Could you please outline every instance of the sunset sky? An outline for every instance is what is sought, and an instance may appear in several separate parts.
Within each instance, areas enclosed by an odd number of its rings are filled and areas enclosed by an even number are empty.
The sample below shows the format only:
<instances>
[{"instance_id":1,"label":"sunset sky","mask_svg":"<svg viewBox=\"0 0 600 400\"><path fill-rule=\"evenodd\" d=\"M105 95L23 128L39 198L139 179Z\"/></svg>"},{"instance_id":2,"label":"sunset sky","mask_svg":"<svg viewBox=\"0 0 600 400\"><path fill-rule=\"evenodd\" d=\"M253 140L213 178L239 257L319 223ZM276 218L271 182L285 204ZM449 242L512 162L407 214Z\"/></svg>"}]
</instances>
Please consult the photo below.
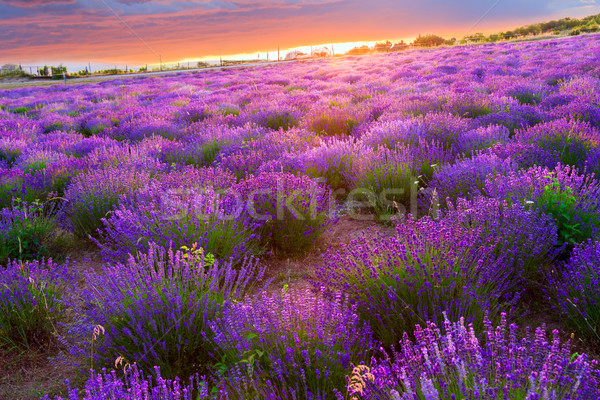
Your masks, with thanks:
<instances>
[{"instance_id":1,"label":"sunset sky","mask_svg":"<svg viewBox=\"0 0 600 400\"><path fill-rule=\"evenodd\" d=\"M249 0L0 0L0 63L20 63L27 66L45 63L85 64L89 61L101 64L137 65L158 63L158 54L162 55L163 63L222 56L270 52L273 57L279 44L282 50L313 44L412 38L418 34L435 33L459 38L469 32L498 30L564 16L579 17L600 12L600 1L592 0L455 0Z\"/></svg>"}]
</instances>

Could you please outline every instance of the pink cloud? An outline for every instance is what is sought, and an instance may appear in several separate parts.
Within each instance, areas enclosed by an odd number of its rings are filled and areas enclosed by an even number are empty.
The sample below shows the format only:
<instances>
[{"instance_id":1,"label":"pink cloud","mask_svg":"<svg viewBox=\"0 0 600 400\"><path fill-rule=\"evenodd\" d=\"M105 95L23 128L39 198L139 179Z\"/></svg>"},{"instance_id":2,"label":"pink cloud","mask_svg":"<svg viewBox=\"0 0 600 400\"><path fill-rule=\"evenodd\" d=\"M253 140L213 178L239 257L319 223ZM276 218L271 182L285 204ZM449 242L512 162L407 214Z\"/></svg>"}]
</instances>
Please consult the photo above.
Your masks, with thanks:
<instances>
[{"instance_id":1,"label":"pink cloud","mask_svg":"<svg viewBox=\"0 0 600 400\"><path fill-rule=\"evenodd\" d=\"M66 4L74 3L76 0L0 0L0 3L5 4L16 7L25 8L55 4L55 3Z\"/></svg>"}]
</instances>

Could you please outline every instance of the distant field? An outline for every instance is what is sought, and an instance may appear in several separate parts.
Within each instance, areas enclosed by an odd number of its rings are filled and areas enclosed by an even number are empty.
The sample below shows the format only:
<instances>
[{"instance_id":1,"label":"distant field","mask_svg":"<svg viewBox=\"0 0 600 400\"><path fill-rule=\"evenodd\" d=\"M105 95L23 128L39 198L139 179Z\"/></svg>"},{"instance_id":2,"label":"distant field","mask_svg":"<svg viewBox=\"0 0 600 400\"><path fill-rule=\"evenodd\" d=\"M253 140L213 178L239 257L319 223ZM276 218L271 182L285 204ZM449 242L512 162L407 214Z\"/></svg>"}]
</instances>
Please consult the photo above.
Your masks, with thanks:
<instances>
[{"instance_id":1,"label":"distant field","mask_svg":"<svg viewBox=\"0 0 600 400\"><path fill-rule=\"evenodd\" d=\"M0 90L5 89L13 89L29 87L46 87L59 85L64 86L63 80L31 80L27 79L16 82L8 79L4 80L0 79ZM93 77L95 78L79 79L74 79L68 80L67 86L74 85L91 84L101 82L108 80L114 80L114 77Z\"/></svg>"},{"instance_id":2,"label":"distant field","mask_svg":"<svg viewBox=\"0 0 600 400\"><path fill-rule=\"evenodd\" d=\"M258 63L245 63L237 65L231 65L210 67L182 70L175 70L159 71L139 73L133 73L105 76L96 76L72 78L67 80L67 85L72 85L96 83L108 80L123 79L128 79L136 77L142 77L163 76L175 74L190 73L196 73L217 70L236 68L243 68L274 65L278 62L260 62ZM64 85L64 80L45 80L25 78L4 78L0 77L0 89L13 89L25 87L39 87L59 85ZM296 61L282 61L278 63L288 63Z\"/></svg>"},{"instance_id":3,"label":"distant field","mask_svg":"<svg viewBox=\"0 0 600 400\"><path fill-rule=\"evenodd\" d=\"M46 87L0 85L0 285L0 367L0 399L67 395L64 378L74 387L70 400L80 399L77 389L87 388L86 400L105 400L153 391L155 399L464 399L592 399L600 395L600 213L600 34L568 38L439 48L395 53L209 69L197 72L73 81L44 82Z\"/></svg>"}]
</instances>

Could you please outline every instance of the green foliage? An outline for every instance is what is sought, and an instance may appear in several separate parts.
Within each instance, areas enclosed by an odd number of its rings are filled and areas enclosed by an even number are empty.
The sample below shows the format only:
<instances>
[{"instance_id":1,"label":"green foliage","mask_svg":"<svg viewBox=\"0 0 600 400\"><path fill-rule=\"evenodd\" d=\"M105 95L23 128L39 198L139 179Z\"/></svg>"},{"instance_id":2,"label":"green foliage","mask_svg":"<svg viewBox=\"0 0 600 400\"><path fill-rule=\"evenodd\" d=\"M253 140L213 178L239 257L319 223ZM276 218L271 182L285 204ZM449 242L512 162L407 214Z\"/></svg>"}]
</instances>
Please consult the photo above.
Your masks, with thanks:
<instances>
[{"instance_id":1,"label":"green foliage","mask_svg":"<svg viewBox=\"0 0 600 400\"><path fill-rule=\"evenodd\" d=\"M11 350L27 350L47 348L55 336L57 323L64 319L64 304L62 300L64 289L63 282L55 278L44 279L48 273L40 272L39 268L35 271L30 271L32 265L38 266L38 264L22 263L18 264L14 263L6 267L12 271L4 271L9 276L0 277L4 284L0 284L0 348L7 348ZM47 267L52 267L50 261ZM17 270L16 266L20 266Z\"/></svg>"},{"instance_id":2,"label":"green foliage","mask_svg":"<svg viewBox=\"0 0 600 400\"><path fill-rule=\"evenodd\" d=\"M18 107L10 110L10 112L17 114L27 114L30 110L28 107L24 106L20 107Z\"/></svg>"},{"instance_id":3,"label":"green foliage","mask_svg":"<svg viewBox=\"0 0 600 400\"><path fill-rule=\"evenodd\" d=\"M433 34L429 34L427 35L418 35L418 37L414 40L413 44L416 46L429 47L433 47L442 45L446 43L445 39L439 36Z\"/></svg>"},{"instance_id":4,"label":"green foliage","mask_svg":"<svg viewBox=\"0 0 600 400\"><path fill-rule=\"evenodd\" d=\"M17 158L22 154L21 150L16 149L4 148L0 148L0 161L4 161L10 166L12 166L15 162Z\"/></svg>"},{"instance_id":5,"label":"green foliage","mask_svg":"<svg viewBox=\"0 0 600 400\"><path fill-rule=\"evenodd\" d=\"M15 203L11 210L5 208L0 216L0 224L7 227L8 229L0 231L0 263L5 263L8 259L31 260L38 260L51 255L51 250L58 235L56 235L57 225L53 216L52 217L54 206L50 203L45 204L35 201L31 204L23 203L20 199L16 199Z\"/></svg>"},{"instance_id":6,"label":"green foliage","mask_svg":"<svg viewBox=\"0 0 600 400\"><path fill-rule=\"evenodd\" d=\"M219 108L219 113L223 115L224 116L232 115L233 116L239 116L240 112L241 112L239 107L232 105L224 105Z\"/></svg>"},{"instance_id":7,"label":"green foliage","mask_svg":"<svg viewBox=\"0 0 600 400\"><path fill-rule=\"evenodd\" d=\"M359 123L353 116L342 110L332 110L324 115L320 115L310 121L309 126L310 130L318 134L332 136L347 136L351 134L354 129Z\"/></svg>"},{"instance_id":8,"label":"green foliage","mask_svg":"<svg viewBox=\"0 0 600 400\"><path fill-rule=\"evenodd\" d=\"M293 193L288 197L279 200L290 207L284 207L282 218L274 218L267 221L263 227L263 237L267 237L270 243L280 252L287 255L296 255L301 254L316 243L318 239L325 229L328 221L327 209L316 209L322 205L316 202L321 202L321 199L316 199L322 194L314 194L304 190L302 193Z\"/></svg>"},{"instance_id":9,"label":"green foliage","mask_svg":"<svg viewBox=\"0 0 600 400\"><path fill-rule=\"evenodd\" d=\"M575 136L570 132L557 132L557 134L542 139L537 141L536 146L543 148L557 155L561 163L565 165L576 166L580 164L582 160L587 159L592 146L589 140Z\"/></svg>"},{"instance_id":10,"label":"green foliage","mask_svg":"<svg viewBox=\"0 0 600 400\"><path fill-rule=\"evenodd\" d=\"M556 178L553 179L552 183L545 186L542 194L536 201L538 206L553 217L558 229L559 243L562 244L573 245L588 240L593 236L595 228L600 227L600 218L596 213L588 212L580 207L580 203L570 187L562 187Z\"/></svg>"},{"instance_id":11,"label":"green foliage","mask_svg":"<svg viewBox=\"0 0 600 400\"><path fill-rule=\"evenodd\" d=\"M64 66L61 65L56 67L53 66L49 68L51 68L52 78L55 79L62 79L63 77L63 72L66 76L67 72L67 68Z\"/></svg>"},{"instance_id":12,"label":"green foliage","mask_svg":"<svg viewBox=\"0 0 600 400\"><path fill-rule=\"evenodd\" d=\"M17 70L7 71L0 71L0 79L5 78L18 78L27 77L28 75L26 72L20 69L15 69Z\"/></svg>"},{"instance_id":13,"label":"green foliage","mask_svg":"<svg viewBox=\"0 0 600 400\"><path fill-rule=\"evenodd\" d=\"M414 175L412 164L407 162L399 162L395 160L383 160L365 170L361 175L357 182L353 193L357 194L360 200L365 201L371 206L380 221L389 221L393 215L410 210L411 202L416 202L418 186L418 179Z\"/></svg>"},{"instance_id":14,"label":"green foliage","mask_svg":"<svg viewBox=\"0 0 600 400\"><path fill-rule=\"evenodd\" d=\"M191 247L183 246L180 249L182 254L182 258L188 262L194 264L201 263L203 266L208 267L212 266L216 262L215 256L211 253L206 253L202 247L198 247L198 243L194 243Z\"/></svg>"},{"instance_id":15,"label":"green foliage","mask_svg":"<svg viewBox=\"0 0 600 400\"><path fill-rule=\"evenodd\" d=\"M264 119L264 121L261 121L261 125L274 130L280 130L278 129L288 130L293 127L298 125L298 122L294 115L289 111L284 111L277 113L269 113Z\"/></svg>"},{"instance_id":16,"label":"green foliage","mask_svg":"<svg viewBox=\"0 0 600 400\"><path fill-rule=\"evenodd\" d=\"M466 39L478 42L495 42L501 40L508 40L535 35L548 34L559 35L568 32L572 36L576 36L582 33L594 32L598 31L597 20L600 15L593 15L579 19L574 19L567 17L562 19L532 24L520 27L510 31L502 32L498 34L492 34L487 37L481 33L464 38Z\"/></svg>"}]
</instances>

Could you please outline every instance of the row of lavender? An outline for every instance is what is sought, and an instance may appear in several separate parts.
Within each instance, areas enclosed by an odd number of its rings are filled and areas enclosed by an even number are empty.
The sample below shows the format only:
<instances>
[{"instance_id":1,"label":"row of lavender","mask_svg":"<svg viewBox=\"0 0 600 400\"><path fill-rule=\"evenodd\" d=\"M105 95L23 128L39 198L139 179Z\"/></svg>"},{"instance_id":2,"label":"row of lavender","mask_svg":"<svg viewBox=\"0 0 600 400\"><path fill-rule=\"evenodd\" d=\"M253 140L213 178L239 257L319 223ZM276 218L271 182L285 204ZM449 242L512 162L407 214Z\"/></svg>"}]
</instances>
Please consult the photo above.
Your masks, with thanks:
<instances>
[{"instance_id":1,"label":"row of lavender","mask_svg":"<svg viewBox=\"0 0 600 400\"><path fill-rule=\"evenodd\" d=\"M411 399L490 398L593 398L600 391L598 364L560 344L558 333L550 340L542 329L523 335L507 319L518 322L532 300L550 305L569 322L568 328L591 343L600 343L600 243L597 239L600 216L600 37L594 35L553 41L465 47L150 78L111 81L87 86L20 89L0 92L0 258L21 260L8 263L0 278L0 345L28 347L46 344L62 323L61 340L95 368L136 363L128 372L93 374L85 398L161 398L369 398ZM396 235L373 234L324 253L314 292L268 291L257 257L269 252L284 256L302 254L341 215L396 225ZM73 268L51 262L25 262L51 255L72 238L90 238L100 247L105 263L102 273L85 274L86 290L77 289Z\"/></svg>"}]
</instances>

